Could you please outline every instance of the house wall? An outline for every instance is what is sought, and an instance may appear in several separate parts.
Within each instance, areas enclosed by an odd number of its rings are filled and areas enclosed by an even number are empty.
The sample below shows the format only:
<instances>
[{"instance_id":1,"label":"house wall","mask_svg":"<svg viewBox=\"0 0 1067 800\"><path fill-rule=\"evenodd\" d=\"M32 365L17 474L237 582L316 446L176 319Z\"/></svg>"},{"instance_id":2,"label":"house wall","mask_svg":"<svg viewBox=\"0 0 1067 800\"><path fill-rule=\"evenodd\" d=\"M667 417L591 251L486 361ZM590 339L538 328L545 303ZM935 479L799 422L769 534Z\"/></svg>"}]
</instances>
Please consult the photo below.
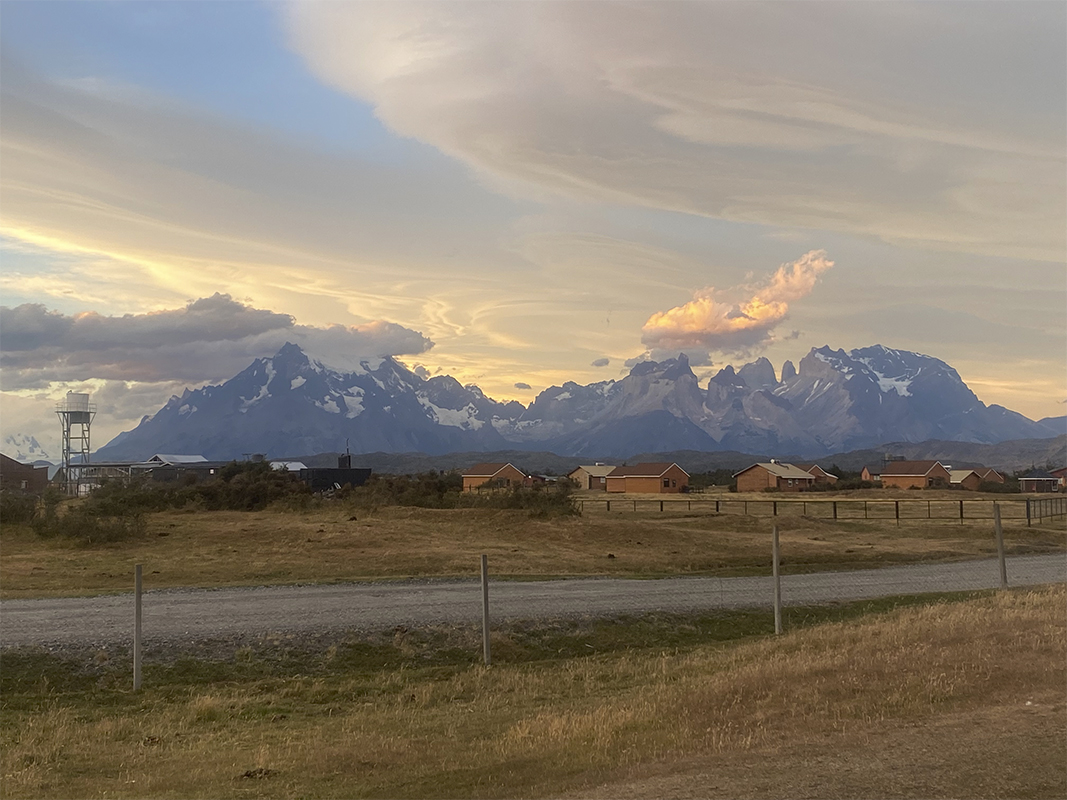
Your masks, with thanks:
<instances>
[{"instance_id":1,"label":"house wall","mask_svg":"<svg viewBox=\"0 0 1067 800\"><path fill-rule=\"evenodd\" d=\"M880 480L880 475L876 475L870 472L868 468L865 466L861 472L861 480L872 482Z\"/></svg>"},{"instance_id":2,"label":"house wall","mask_svg":"<svg viewBox=\"0 0 1067 800\"><path fill-rule=\"evenodd\" d=\"M759 492L775 486L775 477L770 474L765 468L759 466L755 466L743 472L737 476L737 492Z\"/></svg>"},{"instance_id":3,"label":"house wall","mask_svg":"<svg viewBox=\"0 0 1067 800\"><path fill-rule=\"evenodd\" d=\"M958 484L958 485L967 490L976 491L982 480L976 473L972 472Z\"/></svg>"},{"instance_id":4,"label":"house wall","mask_svg":"<svg viewBox=\"0 0 1067 800\"><path fill-rule=\"evenodd\" d=\"M0 459L0 488L17 491L21 491L38 494L43 493L47 486L47 467L37 467L25 464L3 455Z\"/></svg>"},{"instance_id":5,"label":"house wall","mask_svg":"<svg viewBox=\"0 0 1067 800\"><path fill-rule=\"evenodd\" d=\"M603 476L598 477L590 475L585 469L578 468L567 476L576 481L581 489L587 489L597 491L605 491L607 487Z\"/></svg>"},{"instance_id":6,"label":"house wall","mask_svg":"<svg viewBox=\"0 0 1067 800\"><path fill-rule=\"evenodd\" d=\"M776 476L776 485L778 489L784 492L798 492L808 489L814 482L814 480L807 480L799 478L792 479Z\"/></svg>"}]
</instances>

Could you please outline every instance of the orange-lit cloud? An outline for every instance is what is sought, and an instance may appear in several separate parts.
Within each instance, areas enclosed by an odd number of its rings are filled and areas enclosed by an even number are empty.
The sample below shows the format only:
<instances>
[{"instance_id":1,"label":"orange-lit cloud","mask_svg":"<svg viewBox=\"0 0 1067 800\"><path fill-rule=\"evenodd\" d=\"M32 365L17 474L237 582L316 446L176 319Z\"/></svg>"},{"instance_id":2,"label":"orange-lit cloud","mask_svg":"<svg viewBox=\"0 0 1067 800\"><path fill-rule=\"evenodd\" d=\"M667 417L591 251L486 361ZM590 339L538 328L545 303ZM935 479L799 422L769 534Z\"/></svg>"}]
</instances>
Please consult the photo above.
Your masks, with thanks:
<instances>
[{"instance_id":1,"label":"orange-lit cloud","mask_svg":"<svg viewBox=\"0 0 1067 800\"><path fill-rule=\"evenodd\" d=\"M663 312L654 313L642 328L642 341L655 355L697 350L707 352L744 353L768 344L774 339L773 329L788 315L789 303L802 298L812 291L820 275L835 265L822 250L814 250L791 263L784 264L760 287L744 286L725 291L710 287L698 291L690 302ZM742 301L733 300L738 295L751 292L751 297Z\"/></svg>"}]
</instances>

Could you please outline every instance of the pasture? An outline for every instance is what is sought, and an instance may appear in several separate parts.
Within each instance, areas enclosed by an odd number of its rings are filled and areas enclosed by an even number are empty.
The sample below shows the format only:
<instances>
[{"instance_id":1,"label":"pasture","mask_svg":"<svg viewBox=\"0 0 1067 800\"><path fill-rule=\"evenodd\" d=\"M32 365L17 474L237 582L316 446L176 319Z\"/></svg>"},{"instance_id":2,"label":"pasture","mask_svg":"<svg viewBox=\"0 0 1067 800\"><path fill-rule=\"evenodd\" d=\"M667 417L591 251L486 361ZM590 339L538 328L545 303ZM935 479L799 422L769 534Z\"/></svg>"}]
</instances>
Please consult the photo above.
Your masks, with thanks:
<instances>
[{"instance_id":1,"label":"pasture","mask_svg":"<svg viewBox=\"0 0 1067 800\"><path fill-rule=\"evenodd\" d=\"M0 532L0 598L86 595L130 590L134 563L144 563L146 589L332 582L478 575L478 554L487 553L494 578L535 579L559 576L661 577L667 575L766 575L770 567L770 534L772 523L781 527L783 573L861 568L993 556L996 552L992 522L986 519L946 522L915 520L902 525L891 519L834 519L793 515L776 519L687 509L682 500L664 509L645 498L636 511L588 511L581 516L536 518L515 509L436 509L389 506L371 510L330 503L307 511L227 511L175 510L148 514L145 534L125 542L91 544L62 538L40 539L27 527L6 524ZM1029 528L1019 519L1004 520L1008 555L1063 551L1067 540L1062 519Z\"/></svg>"}]
</instances>

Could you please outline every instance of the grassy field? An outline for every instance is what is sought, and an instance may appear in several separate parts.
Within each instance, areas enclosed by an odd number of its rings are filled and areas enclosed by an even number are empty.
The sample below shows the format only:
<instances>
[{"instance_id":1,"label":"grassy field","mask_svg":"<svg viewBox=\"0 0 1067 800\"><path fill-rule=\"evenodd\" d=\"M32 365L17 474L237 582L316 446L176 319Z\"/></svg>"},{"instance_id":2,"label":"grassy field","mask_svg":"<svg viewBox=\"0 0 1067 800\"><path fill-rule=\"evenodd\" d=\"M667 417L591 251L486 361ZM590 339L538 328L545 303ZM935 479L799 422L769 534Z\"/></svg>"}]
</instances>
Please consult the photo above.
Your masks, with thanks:
<instances>
[{"instance_id":1,"label":"grassy field","mask_svg":"<svg viewBox=\"0 0 1067 800\"><path fill-rule=\"evenodd\" d=\"M767 615L754 612L695 618L658 617L499 632L492 669L477 666L477 631L396 631L377 641L349 641L316 653L246 648L221 661L182 660L146 666L144 691L128 691L129 665L104 653L72 663L39 651L5 651L0 658L0 764L4 797L719 797L792 796L847 797L1063 797L1067 792L1067 767L1063 755L1067 690L1067 592L1058 587L963 597L883 600L828 609L789 609L784 637L752 635L768 629Z\"/></svg>"},{"instance_id":2,"label":"grassy field","mask_svg":"<svg viewBox=\"0 0 1067 800\"><path fill-rule=\"evenodd\" d=\"M602 575L644 577L684 574L743 575L769 571L771 524L781 526L783 572L865 568L894 564L990 556L996 552L991 522L895 524L891 521L837 520L785 517L776 520L675 509L662 512L656 510L537 519L519 511L482 509L429 509L386 507L370 513L333 505L306 512L163 512L149 515L146 535L123 543L86 545L63 539L41 540L30 529L6 524L0 531L0 598L77 595L130 590L134 563L144 563L146 588L253 585L417 577L477 576L479 554L487 552L494 577L534 578L564 575ZM1027 528L1014 521L1004 524L1008 554L1062 551L1067 544L1063 525Z\"/></svg>"}]
</instances>

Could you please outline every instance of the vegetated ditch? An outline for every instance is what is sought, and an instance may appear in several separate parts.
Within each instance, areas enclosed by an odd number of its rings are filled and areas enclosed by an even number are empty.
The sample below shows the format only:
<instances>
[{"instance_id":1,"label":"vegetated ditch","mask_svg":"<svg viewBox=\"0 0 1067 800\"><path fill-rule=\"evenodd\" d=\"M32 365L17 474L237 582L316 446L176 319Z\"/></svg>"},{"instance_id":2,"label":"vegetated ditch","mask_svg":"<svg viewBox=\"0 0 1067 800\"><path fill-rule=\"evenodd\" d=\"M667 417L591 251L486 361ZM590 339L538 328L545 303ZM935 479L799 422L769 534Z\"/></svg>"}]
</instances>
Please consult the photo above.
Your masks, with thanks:
<instances>
[{"instance_id":1,"label":"vegetated ditch","mask_svg":"<svg viewBox=\"0 0 1067 800\"><path fill-rule=\"evenodd\" d=\"M412 628L400 626L375 632L285 633L159 642L147 640L142 650L143 686L174 688L259 680L369 674L401 669L450 674L482 663L482 634L479 626L435 626ZM773 611L755 609L693 614L660 613L499 624L491 632L493 664L556 662L625 652L682 651L713 643L725 644L774 634ZM0 649L0 693L8 708L71 693L127 693L132 681L132 648L126 644L105 646L73 645ZM853 620L906 607L958 602L989 595L991 591L910 595L808 607L787 607L782 611L785 631L827 623Z\"/></svg>"}]
</instances>

